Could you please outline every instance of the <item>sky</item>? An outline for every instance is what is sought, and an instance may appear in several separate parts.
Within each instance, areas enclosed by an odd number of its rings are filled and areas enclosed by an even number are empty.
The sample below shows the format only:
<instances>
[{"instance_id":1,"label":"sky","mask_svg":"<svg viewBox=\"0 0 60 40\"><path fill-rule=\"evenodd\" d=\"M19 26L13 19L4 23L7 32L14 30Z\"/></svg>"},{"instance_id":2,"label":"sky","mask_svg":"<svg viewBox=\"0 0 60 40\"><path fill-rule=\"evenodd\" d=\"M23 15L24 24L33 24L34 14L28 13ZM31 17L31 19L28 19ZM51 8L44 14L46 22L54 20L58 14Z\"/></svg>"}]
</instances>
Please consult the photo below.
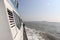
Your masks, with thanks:
<instances>
[{"instance_id":1,"label":"sky","mask_svg":"<svg viewBox=\"0 0 60 40\"><path fill-rule=\"evenodd\" d=\"M20 3L19 8L20 15L22 16L23 21L43 21L56 22L60 22L60 0L19 0L19 5Z\"/></svg>"}]
</instances>

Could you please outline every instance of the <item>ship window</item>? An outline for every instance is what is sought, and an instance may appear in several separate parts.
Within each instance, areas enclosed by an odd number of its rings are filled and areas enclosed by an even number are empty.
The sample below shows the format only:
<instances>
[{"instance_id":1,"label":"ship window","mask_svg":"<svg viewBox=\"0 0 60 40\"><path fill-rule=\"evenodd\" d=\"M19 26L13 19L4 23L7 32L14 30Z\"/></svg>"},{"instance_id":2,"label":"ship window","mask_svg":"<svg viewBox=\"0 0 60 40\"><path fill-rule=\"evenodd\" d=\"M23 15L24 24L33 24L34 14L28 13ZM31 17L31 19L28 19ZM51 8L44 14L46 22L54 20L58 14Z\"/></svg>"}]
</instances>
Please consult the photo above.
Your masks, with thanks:
<instances>
[{"instance_id":1,"label":"ship window","mask_svg":"<svg viewBox=\"0 0 60 40\"><path fill-rule=\"evenodd\" d=\"M12 25L16 23L14 23L9 24Z\"/></svg>"},{"instance_id":2,"label":"ship window","mask_svg":"<svg viewBox=\"0 0 60 40\"><path fill-rule=\"evenodd\" d=\"M18 9L18 4L19 6L18 0L10 0L12 3L14 7Z\"/></svg>"},{"instance_id":3,"label":"ship window","mask_svg":"<svg viewBox=\"0 0 60 40\"><path fill-rule=\"evenodd\" d=\"M17 27L19 30L21 26L21 20L19 16L13 11L14 15L14 19Z\"/></svg>"},{"instance_id":4,"label":"ship window","mask_svg":"<svg viewBox=\"0 0 60 40\"><path fill-rule=\"evenodd\" d=\"M16 25L12 25L11 28L12 28Z\"/></svg>"},{"instance_id":5,"label":"ship window","mask_svg":"<svg viewBox=\"0 0 60 40\"><path fill-rule=\"evenodd\" d=\"M9 18L13 18L13 16L9 16Z\"/></svg>"},{"instance_id":6,"label":"ship window","mask_svg":"<svg viewBox=\"0 0 60 40\"><path fill-rule=\"evenodd\" d=\"M13 20L11 21L10 19L10 22L15 22Z\"/></svg>"},{"instance_id":7,"label":"ship window","mask_svg":"<svg viewBox=\"0 0 60 40\"><path fill-rule=\"evenodd\" d=\"M14 20L13 17L13 13L8 9L7 8L8 16L11 28L15 26Z\"/></svg>"}]
</instances>

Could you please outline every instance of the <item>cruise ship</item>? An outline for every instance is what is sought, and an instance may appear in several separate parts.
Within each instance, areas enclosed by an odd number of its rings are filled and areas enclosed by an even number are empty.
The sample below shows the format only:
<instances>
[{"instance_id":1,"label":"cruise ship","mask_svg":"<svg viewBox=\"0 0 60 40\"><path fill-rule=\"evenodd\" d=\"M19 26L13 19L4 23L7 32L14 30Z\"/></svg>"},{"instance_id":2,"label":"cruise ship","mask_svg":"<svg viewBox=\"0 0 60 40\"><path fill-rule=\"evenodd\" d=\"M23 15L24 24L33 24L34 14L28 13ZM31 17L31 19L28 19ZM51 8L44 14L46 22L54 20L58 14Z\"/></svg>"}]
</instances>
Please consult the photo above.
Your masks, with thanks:
<instances>
[{"instance_id":1,"label":"cruise ship","mask_svg":"<svg viewBox=\"0 0 60 40\"><path fill-rule=\"evenodd\" d=\"M0 0L0 40L27 40L27 38L25 30L23 26L23 22L21 16L19 15L20 13L18 11L19 4L18 0Z\"/></svg>"},{"instance_id":2,"label":"cruise ship","mask_svg":"<svg viewBox=\"0 0 60 40\"><path fill-rule=\"evenodd\" d=\"M25 25L20 14L18 10L19 8L19 4L20 6L19 1L20 0L0 0L0 40L56 40L57 38L55 36L51 35L48 33L40 31L38 31L34 29L32 29L25 27ZM49 27L50 27L50 26L49 25ZM60 40L60 39L59 38L59 40Z\"/></svg>"}]
</instances>

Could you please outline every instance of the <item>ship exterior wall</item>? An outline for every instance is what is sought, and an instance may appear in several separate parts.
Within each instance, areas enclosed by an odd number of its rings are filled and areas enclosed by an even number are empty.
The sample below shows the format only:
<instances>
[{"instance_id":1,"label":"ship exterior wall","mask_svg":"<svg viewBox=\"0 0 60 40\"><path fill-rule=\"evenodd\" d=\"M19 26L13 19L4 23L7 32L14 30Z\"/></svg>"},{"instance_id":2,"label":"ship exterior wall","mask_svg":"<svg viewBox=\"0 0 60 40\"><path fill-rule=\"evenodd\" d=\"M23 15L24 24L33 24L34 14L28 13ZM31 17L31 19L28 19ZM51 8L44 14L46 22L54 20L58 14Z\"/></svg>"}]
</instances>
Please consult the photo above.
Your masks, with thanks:
<instances>
[{"instance_id":1,"label":"ship exterior wall","mask_svg":"<svg viewBox=\"0 0 60 40\"><path fill-rule=\"evenodd\" d=\"M0 0L0 40L13 40L12 37L11 31L9 27L9 23L8 23L6 10L4 2L4 0Z\"/></svg>"}]
</instances>

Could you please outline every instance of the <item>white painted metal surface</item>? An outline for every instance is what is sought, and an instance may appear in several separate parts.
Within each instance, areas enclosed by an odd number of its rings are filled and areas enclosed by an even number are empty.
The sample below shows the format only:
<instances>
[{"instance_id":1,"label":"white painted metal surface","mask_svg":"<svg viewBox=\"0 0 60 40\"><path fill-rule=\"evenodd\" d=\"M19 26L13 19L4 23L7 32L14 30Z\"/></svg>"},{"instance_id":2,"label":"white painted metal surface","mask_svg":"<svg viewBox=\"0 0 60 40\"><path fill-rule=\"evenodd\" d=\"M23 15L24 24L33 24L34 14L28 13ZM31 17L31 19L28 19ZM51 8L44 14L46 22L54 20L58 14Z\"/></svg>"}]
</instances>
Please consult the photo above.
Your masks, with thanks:
<instances>
[{"instance_id":1,"label":"white painted metal surface","mask_svg":"<svg viewBox=\"0 0 60 40\"><path fill-rule=\"evenodd\" d=\"M4 2L4 0L0 0L0 40L13 40L12 37L11 31L9 25L7 18L6 10Z\"/></svg>"},{"instance_id":2,"label":"white painted metal surface","mask_svg":"<svg viewBox=\"0 0 60 40\"><path fill-rule=\"evenodd\" d=\"M8 8L11 12L9 13L11 13L14 15L16 13L19 18L20 18L20 16L17 10L16 8L15 10L15 8L11 2L10 0L0 0L0 40L23 40L23 23L20 19L21 25L21 28L19 30L15 22L14 16L13 17L14 20L13 20L15 24L15 26L11 28L12 25L9 24L11 24L9 18L10 15L8 15L8 10L7 10ZM13 10L15 12L14 14L13 14ZM16 18L16 20L17 20L17 19Z\"/></svg>"}]
</instances>

